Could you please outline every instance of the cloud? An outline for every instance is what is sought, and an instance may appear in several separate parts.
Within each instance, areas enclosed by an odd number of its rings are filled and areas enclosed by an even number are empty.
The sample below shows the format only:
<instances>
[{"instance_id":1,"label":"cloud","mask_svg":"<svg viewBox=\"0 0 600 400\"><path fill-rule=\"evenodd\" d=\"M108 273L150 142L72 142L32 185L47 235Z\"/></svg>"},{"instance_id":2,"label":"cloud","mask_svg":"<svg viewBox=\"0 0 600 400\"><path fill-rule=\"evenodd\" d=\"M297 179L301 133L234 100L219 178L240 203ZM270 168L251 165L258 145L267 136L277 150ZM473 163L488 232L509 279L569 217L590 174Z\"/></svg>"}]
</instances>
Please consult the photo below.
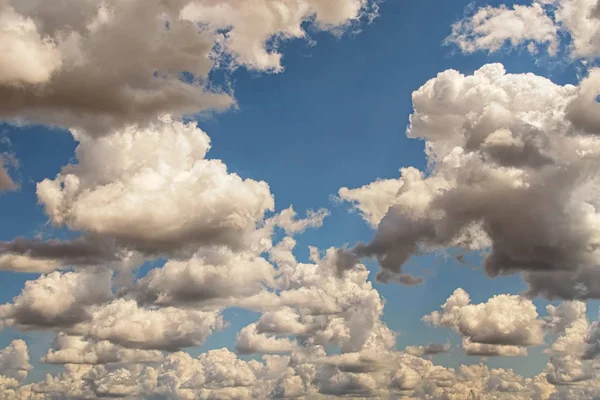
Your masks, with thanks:
<instances>
[{"instance_id":1,"label":"cloud","mask_svg":"<svg viewBox=\"0 0 600 400\"><path fill-rule=\"evenodd\" d=\"M498 295L491 298L485 303L471 304L470 296L464 290L459 288L448 298L442 307L442 311L435 311L423 317L423 321L433 325L451 328L463 337L462 347L468 355L527 355L525 347L544 343L544 321L538 318L538 314L535 306L530 300L519 296L507 295Z\"/></svg>"},{"instance_id":2,"label":"cloud","mask_svg":"<svg viewBox=\"0 0 600 400\"><path fill-rule=\"evenodd\" d=\"M255 256L249 253L235 253L226 248L220 247L201 251L192 258L184 261L170 260L161 268L152 269L147 275L137 281L132 291L140 302L165 306L170 305L200 304L213 305L229 304L239 299L245 299L262 291L267 286L273 287L276 273L272 265L263 258Z\"/></svg>"},{"instance_id":3,"label":"cloud","mask_svg":"<svg viewBox=\"0 0 600 400\"><path fill-rule=\"evenodd\" d=\"M414 356L420 357L425 356L435 355L443 353L447 353L450 349L451 345L447 343L443 345L439 344L430 344L422 346L406 346L405 352Z\"/></svg>"},{"instance_id":4,"label":"cloud","mask_svg":"<svg viewBox=\"0 0 600 400\"><path fill-rule=\"evenodd\" d=\"M508 43L512 48L527 44L529 51L537 52L537 46L545 45L550 55L555 55L559 47L559 37L566 36L569 40L569 46L568 50L572 58L587 59L594 59L600 56L600 20L598 16L598 9L597 0L535 0L529 5L514 5L510 7L503 5L497 7L487 6L476 9L474 13L455 23L452 28L452 33L446 40L447 44L454 43L465 53L471 53L476 51L485 50L492 52L496 51Z\"/></svg>"},{"instance_id":5,"label":"cloud","mask_svg":"<svg viewBox=\"0 0 600 400\"><path fill-rule=\"evenodd\" d=\"M135 349L175 351L182 348L196 346L203 344L206 338L215 330L223 328L223 319L218 311L201 311L176 308L172 307L158 308L141 308L134 300L118 299L110 303L97 306L90 310L91 317L87 320L76 325L65 331L69 334L83 336L101 341L105 340L121 346Z\"/></svg>"},{"instance_id":6,"label":"cloud","mask_svg":"<svg viewBox=\"0 0 600 400\"><path fill-rule=\"evenodd\" d=\"M40 361L44 363L57 364L85 364L89 365L100 364L127 363L162 362L164 358L163 354L159 351L153 350L128 349L104 340L101 341L89 340L79 336L70 336L63 333L59 333L54 341L53 346L46 355L42 357Z\"/></svg>"},{"instance_id":7,"label":"cloud","mask_svg":"<svg viewBox=\"0 0 600 400\"><path fill-rule=\"evenodd\" d=\"M251 324L241 329L236 338L236 351L242 354L250 354L261 353L266 354L290 352L295 349L295 343L287 338L278 338L257 332L257 328L256 324Z\"/></svg>"},{"instance_id":8,"label":"cloud","mask_svg":"<svg viewBox=\"0 0 600 400\"><path fill-rule=\"evenodd\" d=\"M587 340L594 335L594 325L590 326L586 312L586 304L578 301L563 302L559 306L547 305L548 314L546 328L551 339L552 343L544 352L550 356L546 368L548 382L559 386L558 397L563 398L566 393L576 397L586 397L576 391L566 390L561 386L578 384L583 382L587 385L595 386L593 380L598 378L592 360L594 353L594 345Z\"/></svg>"},{"instance_id":9,"label":"cloud","mask_svg":"<svg viewBox=\"0 0 600 400\"><path fill-rule=\"evenodd\" d=\"M514 47L527 44L534 46L527 48L537 50L534 44L547 44L549 54L555 54L558 49L559 40L558 35L558 27L555 22L547 13L542 4L535 2L530 6L514 5L511 9L504 5L497 7L487 6L478 9L475 14L456 23L452 27L452 34L444 40L446 44L456 44L465 53L471 53L482 50L493 52L497 51L507 43Z\"/></svg>"},{"instance_id":10,"label":"cloud","mask_svg":"<svg viewBox=\"0 0 600 400\"><path fill-rule=\"evenodd\" d=\"M78 163L66 166L54 180L46 179L38 184L37 194L51 221L58 226L65 225L71 229L114 238L123 246L152 254L182 251L193 252L199 246L205 244L224 244L236 247L244 246L266 212L275 206L267 183L241 178L236 174L227 172L225 164L220 161L204 158L210 147L210 138L192 122L184 124L165 117L143 130L130 127L99 138L90 137L80 133L74 133L79 145L76 151Z\"/></svg>"},{"instance_id":11,"label":"cloud","mask_svg":"<svg viewBox=\"0 0 600 400\"><path fill-rule=\"evenodd\" d=\"M5 304L0 306L0 320L2 324L30 329L70 327L91 317L87 307L108 301L114 296L111 290L112 282L112 271L105 269L93 268L75 272L68 272L64 273L56 272L41 276L37 279L26 282L24 288L20 294L14 298L12 303Z\"/></svg>"},{"instance_id":12,"label":"cloud","mask_svg":"<svg viewBox=\"0 0 600 400\"><path fill-rule=\"evenodd\" d=\"M319 209L317 212L309 210L307 213L307 217L303 219L296 219L297 215L292 206L283 210L274 217L272 219L271 223L282 228L287 235L293 235L304 231L308 228L318 228L322 226L325 218L329 215L329 211L325 209Z\"/></svg>"},{"instance_id":13,"label":"cloud","mask_svg":"<svg viewBox=\"0 0 600 400\"><path fill-rule=\"evenodd\" d=\"M392 199L387 189L380 195L381 185L368 185L360 189L361 195L354 200L365 216L380 214L386 201L389 206L371 243L359 244L352 249L340 250L338 267L349 268L362 257L375 257L382 268L378 277L382 281L402 277L402 266L413 255L451 247L473 250L491 249L484 262L485 271L490 276L522 272L530 285L532 293L569 298L598 296L596 280L586 281L583 277L594 278L600 259L597 247L600 236L597 196L599 140L572 117L577 114L573 110L592 106L586 94L590 85L585 79L578 87L570 85L560 86L534 74L507 74L501 64L488 64L468 77L453 70L444 71L413 93L414 112L411 116L407 136L425 140L431 173L427 175L414 168L402 168L396 194ZM549 284L539 289L538 280L555 280L566 287L554 290ZM361 203L360 198L379 198L379 202ZM596 71L592 69L589 79L594 79ZM582 295L578 287L586 289Z\"/></svg>"},{"instance_id":14,"label":"cloud","mask_svg":"<svg viewBox=\"0 0 600 400\"><path fill-rule=\"evenodd\" d=\"M0 192L7 191L16 190L18 187L13 180L9 174L6 168L6 162L0 154Z\"/></svg>"},{"instance_id":15,"label":"cloud","mask_svg":"<svg viewBox=\"0 0 600 400\"><path fill-rule=\"evenodd\" d=\"M408 396L423 399L480 397L522 399L548 399L554 389L541 375L526 379L509 370L491 369L484 365L463 366L458 370L449 369L433 364L429 361L399 353L386 355L391 357L391 364L382 369L345 372L338 368L340 356L330 356L330 363L307 359L294 361L294 357L264 356L262 360L243 361L226 349L210 350L196 358L181 352L170 354L163 363L155 367L124 366L116 367L99 366L76 369L70 366L66 372L56 377L48 377L45 382L36 383L33 387L38 392L66 397L104 395L126 394L144 398L161 397L183 399L196 397L205 398L272 398L299 397L318 398L328 395L335 397L373 396L381 398Z\"/></svg>"},{"instance_id":16,"label":"cloud","mask_svg":"<svg viewBox=\"0 0 600 400\"><path fill-rule=\"evenodd\" d=\"M29 357L27 344L22 340L18 339L12 341L8 346L0 351L0 376L10 379L14 379L18 382L23 382L27 376L29 371L33 368L29 361Z\"/></svg>"},{"instance_id":17,"label":"cloud","mask_svg":"<svg viewBox=\"0 0 600 400\"><path fill-rule=\"evenodd\" d=\"M235 102L229 90L215 90L209 75L216 68L241 66L260 71L282 71L281 56L270 43L306 36L303 24L312 22L321 30L337 32L375 11L371 2L366 0L343 0L332 5L321 0L283 1L261 1L251 6L240 0L215 1L209 0L130 1L70 0L51 5L35 0L2 0L0 11L2 52L12 56L3 58L0 65L0 100L0 116L6 119L57 125L66 128L79 128L97 136L130 124L146 124L165 112L177 117L209 110L222 110L231 107ZM188 74L188 78L182 80L182 74Z\"/></svg>"},{"instance_id":18,"label":"cloud","mask_svg":"<svg viewBox=\"0 0 600 400\"><path fill-rule=\"evenodd\" d=\"M461 346L466 355L473 356L491 357L502 356L527 356L527 349L521 346L507 345L501 345L489 344L474 342L469 337L463 337L461 344Z\"/></svg>"},{"instance_id":19,"label":"cloud","mask_svg":"<svg viewBox=\"0 0 600 400\"><path fill-rule=\"evenodd\" d=\"M0 52L5 55L0 62L0 85L7 85L40 84L48 81L53 73L61 67L62 62L60 54L55 42L49 37L42 37L39 32L33 19L19 14L4 0L0 5Z\"/></svg>"}]
</instances>

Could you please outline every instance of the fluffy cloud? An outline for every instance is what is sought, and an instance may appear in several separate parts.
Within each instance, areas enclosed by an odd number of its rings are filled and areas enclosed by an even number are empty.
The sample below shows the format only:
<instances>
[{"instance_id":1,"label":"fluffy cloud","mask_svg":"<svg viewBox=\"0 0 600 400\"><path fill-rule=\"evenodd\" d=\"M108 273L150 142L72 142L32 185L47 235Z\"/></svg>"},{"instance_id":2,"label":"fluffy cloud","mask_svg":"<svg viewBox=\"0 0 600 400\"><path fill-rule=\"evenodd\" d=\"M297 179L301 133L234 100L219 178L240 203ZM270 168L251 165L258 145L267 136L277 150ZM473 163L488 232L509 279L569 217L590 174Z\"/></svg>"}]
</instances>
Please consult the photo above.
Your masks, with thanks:
<instances>
[{"instance_id":1,"label":"fluffy cloud","mask_svg":"<svg viewBox=\"0 0 600 400\"><path fill-rule=\"evenodd\" d=\"M0 351L0 376L20 382L24 381L32 367L29 361L28 349L26 343L22 340L13 340L8 346Z\"/></svg>"},{"instance_id":2,"label":"fluffy cloud","mask_svg":"<svg viewBox=\"0 0 600 400\"><path fill-rule=\"evenodd\" d=\"M527 44L529 51L537 51L537 45L547 45L548 51L552 56L557 52L560 35L566 35L570 40L569 51L574 58L594 59L600 56L600 23L597 0L535 0L529 5L514 5L510 7L503 5L496 7L488 6L477 9L474 14L469 16L453 25L452 34L446 39L446 43L454 43L464 52L469 53L480 50L496 51L507 43L514 47Z\"/></svg>"},{"instance_id":3,"label":"fluffy cloud","mask_svg":"<svg viewBox=\"0 0 600 400\"><path fill-rule=\"evenodd\" d=\"M250 324L242 329L238 334L236 338L236 350L242 354L248 354L261 353L266 354L291 352L296 347L294 342L286 338L278 338L257 332L257 328L256 324Z\"/></svg>"},{"instance_id":4,"label":"fluffy cloud","mask_svg":"<svg viewBox=\"0 0 600 400\"><path fill-rule=\"evenodd\" d=\"M529 299L511 295L496 295L485 303L471 304L470 296L464 290L459 288L450 296L442 306L442 311L435 311L423 318L424 321L435 326L442 326L450 328L463 336L462 346L466 353L472 355L526 355L526 346L539 345L544 342L544 321L538 318L538 314L535 306Z\"/></svg>"},{"instance_id":5,"label":"fluffy cloud","mask_svg":"<svg viewBox=\"0 0 600 400\"><path fill-rule=\"evenodd\" d=\"M329 211L325 209L321 209L315 212L309 210L307 213L307 217L302 219L297 219L297 214L291 205L289 208L283 210L274 217L270 219L269 223L282 228L287 235L293 235L297 233L302 232L309 228L317 228L322 226L325 218L329 215Z\"/></svg>"},{"instance_id":6,"label":"fluffy cloud","mask_svg":"<svg viewBox=\"0 0 600 400\"><path fill-rule=\"evenodd\" d=\"M60 332L55 339L53 346L44 357L41 358L41 362L55 364L85 364L89 365L98 364L127 363L158 362L163 361L163 355L160 351L152 350L127 349L104 340L98 341L90 340L77 336L70 336Z\"/></svg>"},{"instance_id":7,"label":"fluffy cloud","mask_svg":"<svg viewBox=\"0 0 600 400\"><path fill-rule=\"evenodd\" d=\"M259 293L266 287L273 287L276 273L272 265L263 258L246 253L235 253L228 249L223 247L200 252L191 259L184 261L170 260L162 267L151 270L146 276L136 282L136 286L133 291L141 302L159 305L195 304L199 305L206 304L218 305L235 303Z\"/></svg>"},{"instance_id":8,"label":"fluffy cloud","mask_svg":"<svg viewBox=\"0 0 600 400\"><path fill-rule=\"evenodd\" d=\"M49 80L53 72L61 67L62 62L60 54L55 42L49 37L41 36L33 19L17 13L7 2L3 0L0 4L0 52L5 55L0 62L0 85L40 84Z\"/></svg>"},{"instance_id":9,"label":"fluffy cloud","mask_svg":"<svg viewBox=\"0 0 600 400\"><path fill-rule=\"evenodd\" d=\"M66 372L33 385L34 391L56 396L84 398L110 394L114 396L118 394L133 399L154 397L178 399L201 398L265 398L304 397L310 398L363 397L389 398L406 396L411 398L432 399L498 398L523 399L548 399L555 389L540 374L534 378L524 378L509 370L489 368L483 365L462 366L458 371L437 366L426 360L400 353L380 353L376 358L388 360L389 364L369 369L350 369L350 364L356 366L357 357L330 356L324 359L316 354L308 358L273 356L264 356L262 361L242 361L226 349L208 351L195 359L185 353L180 352L169 355L163 363L155 367L127 366L68 367Z\"/></svg>"},{"instance_id":10,"label":"fluffy cloud","mask_svg":"<svg viewBox=\"0 0 600 400\"><path fill-rule=\"evenodd\" d=\"M193 252L198 244L226 244L236 247L243 246L264 216L265 211L274 209L273 198L266 183L241 178L236 174L228 172L222 161L206 159L205 156L210 147L210 138L193 123L184 124L165 117L142 131L131 127L97 139L75 132L79 145L76 151L78 163L65 167L55 180L47 179L38 184L37 194L52 222L74 229L115 238L124 245L151 253L170 252L187 249Z\"/></svg>"},{"instance_id":11,"label":"fluffy cloud","mask_svg":"<svg viewBox=\"0 0 600 400\"><path fill-rule=\"evenodd\" d=\"M586 304L578 301L563 302L557 306L547 305L548 316L546 320L546 330L553 343L544 352L550 356L546 368L547 380L558 387L555 397L560 399L565 398L590 398L585 394L599 391L596 382L599 378L593 360L594 347L587 342L594 332L593 324L591 328L586 313ZM590 391L582 388L589 387Z\"/></svg>"},{"instance_id":12,"label":"fluffy cloud","mask_svg":"<svg viewBox=\"0 0 600 400\"><path fill-rule=\"evenodd\" d=\"M558 28L552 18L546 14L546 11L540 3L536 2L529 6L515 5L512 9L503 5L496 7L489 6L478 9L474 15L453 25L451 35L446 39L446 43L455 43L465 54L480 50L497 51L508 41L512 47L528 43L531 50L536 49L535 43L547 44L549 53L556 53L558 46Z\"/></svg>"},{"instance_id":13,"label":"fluffy cloud","mask_svg":"<svg viewBox=\"0 0 600 400\"><path fill-rule=\"evenodd\" d=\"M209 109L225 109L235 102L228 93L210 90L209 71L228 63L257 70L281 71L281 55L269 43L272 39L281 40L306 37L303 24L311 21L322 30L337 32L375 10L368 0L344 0L331 4L322 0L262 1L251 4L237 0L177 0L161 1L71 0L52 5L36 0L3 0L0 4L0 40L2 53L11 55L0 60L0 115L9 119L19 118L30 121L53 124L68 128L78 127L95 134L104 134L107 130L131 124L146 123L164 112L175 115L192 114ZM182 73L190 74L191 79L181 80Z\"/></svg>"},{"instance_id":14,"label":"fluffy cloud","mask_svg":"<svg viewBox=\"0 0 600 400\"><path fill-rule=\"evenodd\" d=\"M176 308L172 307L158 308L141 308L134 300L119 299L107 304L101 305L90 309L91 316L88 320L70 328L65 332L75 335L80 335L97 340L105 340L126 347L137 349L174 351L181 348L201 345L212 332L223 327L223 319L218 311L201 311Z\"/></svg>"},{"instance_id":15,"label":"fluffy cloud","mask_svg":"<svg viewBox=\"0 0 600 400\"><path fill-rule=\"evenodd\" d=\"M484 264L487 275L494 276L522 271L534 294L571 298L598 296L597 283L597 273L600 255L596 249L600 234L597 198L599 141L589 121L583 126L574 116L591 115L596 106L587 94L592 89L587 79L578 86L559 86L544 78L530 74L507 74L501 64L490 64L483 67L469 77L452 70L444 71L413 93L414 109L407 132L409 137L425 139L432 172L426 176L414 168L402 168L395 197L390 196L392 184L364 186L353 199L370 223L388 203L388 208L371 243L357 245L353 250L340 250L340 267L347 268L364 256L376 257L382 267L379 279L397 279L402 276L402 266L412 255L441 248L454 247L475 250L491 247ZM597 72L592 70L588 79L594 80Z\"/></svg>"},{"instance_id":16,"label":"fluffy cloud","mask_svg":"<svg viewBox=\"0 0 600 400\"><path fill-rule=\"evenodd\" d=\"M111 289L112 283L112 271L105 269L94 268L75 272L60 273L54 272L42 276L35 280L27 281L24 288L20 294L14 298L12 303L5 304L0 306L0 319L3 324L27 328L27 329L40 328L68 327L91 318L88 307L108 301L114 296Z\"/></svg>"}]
</instances>

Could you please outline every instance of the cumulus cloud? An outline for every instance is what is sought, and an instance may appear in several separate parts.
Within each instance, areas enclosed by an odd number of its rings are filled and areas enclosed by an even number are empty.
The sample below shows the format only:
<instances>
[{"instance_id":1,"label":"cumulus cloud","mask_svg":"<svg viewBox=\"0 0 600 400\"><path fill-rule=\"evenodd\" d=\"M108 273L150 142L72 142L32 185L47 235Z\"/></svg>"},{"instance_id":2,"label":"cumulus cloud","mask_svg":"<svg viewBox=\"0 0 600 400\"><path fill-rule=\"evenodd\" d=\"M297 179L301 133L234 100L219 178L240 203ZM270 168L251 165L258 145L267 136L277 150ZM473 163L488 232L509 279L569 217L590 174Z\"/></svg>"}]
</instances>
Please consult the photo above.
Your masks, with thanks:
<instances>
[{"instance_id":1,"label":"cumulus cloud","mask_svg":"<svg viewBox=\"0 0 600 400\"><path fill-rule=\"evenodd\" d=\"M444 71L413 93L414 110L407 131L408 137L425 139L431 172L428 176L414 168L402 168L395 197L390 195L391 184L366 186L359 189L360 197L350 198L372 224L372 215L380 215L387 202L388 208L371 243L340 251L339 267L351 267L360 257L376 257L382 268L378 278L384 280L402 277L402 266L412 255L450 247L472 250L491 249L483 264L489 276L521 272L530 285L532 294L570 298L598 296L596 279L587 279L597 275L599 255L596 249L599 238L597 203L599 139L575 119L576 110L593 109L587 91L590 86L585 79L579 86L557 85L545 78L529 74L507 74L501 64L489 64L467 77L453 70ZM596 71L592 70L588 79L594 79Z\"/></svg>"},{"instance_id":2,"label":"cumulus cloud","mask_svg":"<svg viewBox=\"0 0 600 400\"><path fill-rule=\"evenodd\" d=\"M150 253L172 252L187 250L193 252L199 244L225 244L237 247L243 246L267 211L274 208L273 198L266 183L243 178L228 172L224 162L204 158L210 147L210 138L193 123L184 124L165 117L142 131L132 127L98 138L75 132L79 145L76 151L78 163L65 167L54 180L46 179L38 184L37 194L52 222L57 225L117 239L122 245Z\"/></svg>"},{"instance_id":3,"label":"cumulus cloud","mask_svg":"<svg viewBox=\"0 0 600 400\"><path fill-rule=\"evenodd\" d=\"M212 332L223 327L223 320L218 310L214 311L199 311L191 309L183 309L171 307L159 308L147 308L141 307L133 300L119 299L107 304L100 305L90 309L91 317L86 321L78 324L65 331L73 335L79 335L98 340L105 340L125 347L149 350L163 350L174 351L182 348L201 345Z\"/></svg>"},{"instance_id":4,"label":"cumulus cloud","mask_svg":"<svg viewBox=\"0 0 600 400\"><path fill-rule=\"evenodd\" d=\"M430 344L422 346L406 346L405 352L414 356L422 357L423 356L438 355L436 354L446 353L450 350L451 344L447 343L443 345L439 344Z\"/></svg>"},{"instance_id":5,"label":"cumulus cloud","mask_svg":"<svg viewBox=\"0 0 600 400\"><path fill-rule=\"evenodd\" d=\"M263 258L246 253L235 253L225 247L204 251L185 261L170 260L162 267L151 270L146 276L136 282L132 292L136 294L140 302L159 305L182 305L189 304L224 305L234 303L238 300L242 300L259 293L266 287L273 287L276 273L272 265Z\"/></svg>"},{"instance_id":6,"label":"cumulus cloud","mask_svg":"<svg viewBox=\"0 0 600 400\"><path fill-rule=\"evenodd\" d=\"M13 379L19 382L23 382L27 376L29 371L33 368L29 361L29 357L27 344L22 340L18 339L12 341L8 346L0 351L0 376L10 379Z\"/></svg>"},{"instance_id":7,"label":"cumulus cloud","mask_svg":"<svg viewBox=\"0 0 600 400\"><path fill-rule=\"evenodd\" d=\"M48 81L54 71L61 67L62 62L60 53L55 42L48 36L41 36L33 19L20 14L4 0L0 5L0 51L5 55L0 62L0 85L10 85L39 84Z\"/></svg>"},{"instance_id":8,"label":"cumulus cloud","mask_svg":"<svg viewBox=\"0 0 600 400\"><path fill-rule=\"evenodd\" d=\"M485 303L471 304L470 296L464 290L459 288L450 296L442 306L442 311L435 311L423 317L423 321L433 325L447 327L452 329L463 337L462 347L468 355L527 355L526 346L539 345L544 342L544 321L538 318L538 314L535 306L530 300L519 296L507 295L496 295Z\"/></svg>"},{"instance_id":9,"label":"cumulus cloud","mask_svg":"<svg viewBox=\"0 0 600 400\"><path fill-rule=\"evenodd\" d=\"M322 0L262 1L251 4L237 0L178 0L160 1L70 0L51 5L35 0L3 0L0 7L2 53L10 55L2 59L0 68L0 112L1 117L85 129L88 133L103 134L109 130L132 124L144 124L163 112L175 115L193 114L210 109L226 109L235 102L228 91L211 90L210 71L228 64L261 71L282 71L281 56L270 42L305 37L304 24L309 23L324 31L340 32L363 17L375 13L374 3L367 0L344 0L331 4ZM189 74L191 79L182 79L182 74Z\"/></svg>"},{"instance_id":10,"label":"cumulus cloud","mask_svg":"<svg viewBox=\"0 0 600 400\"><path fill-rule=\"evenodd\" d=\"M566 36L569 40L569 52L573 58L594 59L600 56L600 20L598 16L598 9L597 0L535 0L529 5L501 5L497 7L488 6L479 8L472 14L453 25L451 35L446 39L446 43L456 44L463 52L468 53L481 50L493 52L498 50L507 43L512 47L524 45L531 51L536 52L539 45L546 46L549 53L555 55L559 47L559 37Z\"/></svg>"},{"instance_id":11,"label":"cumulus cloud","mask_svg":"<svg viewBox=\"0 0 600 400\"><path fill-rule=\"evenodd\" d=\"M238 334L236 338L236 350L242 354L248 354L261 353L266 354L291 352L295 347L295 343L289 339L285 338L279 338L261 333L257 332L257 328L256 324L250 324L242 329Z\"/></svg>"},{"instance_id":12,"label":"cumulus cloud","mask_svg":"<svg viewBox=\"0 0 600 400\"><path fill-rule=\"evenodd\" d=\"M407 396L411 398L432 399L446 398L450 399L481 398L546 399L555 391L541 374L533 378L523 378L510 370L500 369L490 369L484 365L463 366L458 370L444 368L433 364L429 361L401 353L382 354L390 363L384 367L368 370L341 370L339 366L353 364L349 357L344 361L338 356L328 356L327 362L315 355L300 359L295 356L263 356L262 360L243 361L226 349L210 350L196 358L181 352L170 354L164 362L156 367L126 366L68 367L66 372L33 385L35 392L64 397L91 397L108 394L144 398L160 397L177 399L198 398L266 398L305 397L310 398L335 397L368 397L383 398Z\"/></svg>"},{"instance_id":13,"label":"cumulus cloud","mask_svg":"<svg viewBox=\"0 0 600 400\"><path fill-rule=\"evenodd\" d=\"M497 51L507 42L514 47L526 44L530 45L529 49L536 49L535 44L547 44L549 53L555 54L558 48L558 28L553 19L549 16L541 3L535 2L530 6L514 5L511 9L504 5L497 7L488 6L478 9L474 15L458 22L452 26L452 34L446 39L446 43L455 43L465 54L480 50Z\"/></svg>"},{"instance_id":14,"label":"cumulus cloud","mask_svg":"<svg viewBox=\"0 0 600 400\"><path fill-rule=\"evenodd\" d=\"M160 351L152 350L128 349L105 340L98 341L86 339L79 336L71 336L60 332L55 339L52 347L48 352L40 361L44 363L57 364L85 364L89 365L102 364L125 363L160 362L165 358Z\"/></svg>"},{"instance_id":15,"label":"cumulus cloud","mask_svg":"<svg viewBox=\"0 0 600 400\"><path fill-rule=\"evenodd\" d=\"M284 230L287 235L293 235L297 233L302 232L309 228L317 228L322 226L325 218L329 215L329 211L325 209L319 209L317 212L309 210L305 219L297 219L297 214L291 205L289 208L283 210L271 219L270 223L280 227Z\"/></svg>"},{"instance_id":16,"label":"cumulus cloud","mask_svg":"<svg viewBox=\"0 0 600 400\"><path fill-rule=\"evenodd\" d=\"M94 268L75 272L54 272L26 282L22 292L14 298L12 303L5 304L0 306L0 319L3 324L31 329L40 328L68 327L91 318L88 307L96 304L100 304L112 299L112 271L105 269Z\"/></svg>"}]
</instances>

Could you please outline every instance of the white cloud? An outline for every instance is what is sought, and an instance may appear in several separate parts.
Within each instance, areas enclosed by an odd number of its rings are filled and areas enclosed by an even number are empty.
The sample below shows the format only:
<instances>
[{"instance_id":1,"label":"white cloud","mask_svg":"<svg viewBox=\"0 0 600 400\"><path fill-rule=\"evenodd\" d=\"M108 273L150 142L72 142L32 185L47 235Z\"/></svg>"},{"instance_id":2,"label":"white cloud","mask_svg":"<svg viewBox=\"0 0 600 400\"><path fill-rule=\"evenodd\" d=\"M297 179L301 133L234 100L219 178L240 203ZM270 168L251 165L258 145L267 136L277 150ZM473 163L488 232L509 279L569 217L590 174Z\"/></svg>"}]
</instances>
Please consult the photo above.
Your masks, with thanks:
<instances>
[{"instance_id":1,"label":"white cloud","mask_svg":"<svg viewBox=\"0 0 600 400\"><path fill-rule=\"evenodd\" d=\"M148 303L159 305L195 304L200 305L225 305L246 299L262 292L265 288L274 286L276 272L272 265L263 258L247 253L236 253L224 247L217 247L198 252L193 258L184 261L170 260L162 267L151 270L146 276L138 280L133 290L139 300Z\"/></svg>"},{"instance_id":2,"label":"white cloud","mask_svg":"<svg viewBox=\"0 0 600 400\"><path fill-rule=\"evenodd\" d=\"M48 81L54 71L60 68L62 63L60 53L54 41L49 37L42 37L39 32L33 19L24 16L16 12L10 5L0 4L0 52L4 55L0 60L0 85L40 84Z\"/></svg>"},{"instance_id":3,"label":"white cloud","mask_svg":"<svg viewBox=\"0 0 600 400\"><path fill-rule=\"evenodd\" d=\"M555 54L558 49L559 40L557 27L554 20L549 16L541 3L535 1L531 6L515 5L511 8L501 5L497 7L488 6L480 8L471 16L454 24L452 28L452 34L446 39L446 43L454 43L465 53L470 53L481 50L487 50L491 52L497 51L507 43L514 47L526 44L547 44L549 54ZM529 49L536 49L534 46Z\"/></svg>"},{"instance_id":4,"label":"white cloud","mask_svg":"<svg viewBox=\"0 0 600 400\"><path fill-rule=\"evenodd\" d=\"M66 225L71 229L84 231L116 238L124 244L143 251L156 253L183 250L191 251L203 244L226 244L239 247L244 246L267 210L272 210L275 205L267 183L241 178L236 174L227 172L225 164L220 161L204 158L211 144L208 136L193 123L184 124L165 117L143 130L130 127L99 138L93 138L80 133L74 133L80 144L76 151L78 163L65 167L55 180L47 179L38 184L37 194L52 222L57 225Z\"/></svg>"},{"instance_id":5,"label":"white cloud","mask_svg":"<svg viewBox=\"0 0 600 400\"><path fill-rule=\"evenodd\" d=\"M80 323L65 332L75 335L81 335L98 340L106 340L125 347L152 350L177 350L181 348L201 345L212 332L223 327L223 321L219 311L201 311L182 309L172 307L158 308L141 308L134 300L118 299L108 304L97 306L91 310L91 317L88 321Z\"/></svg>"},{"instance_id":6,"label":"white cloud","mask_svg":"<svg viewBox=\"0 0 600 400\"><path fill-rule=\"evenodd\" d=\"M453 25L452 34L446 39L446 43L455 43L464 53L470 53L481 50L496 51L508 43L511 47L515 47L527 44L528 50L536 52L538 46L545 45L551 55L555 55L559 47L559 37L563 35L568 37L570 57L585 59L594 59L600 56L600 21L597 0L535 0L529 5L501 5L497 7L487 6L479 8L471 15Z\"/></svg>"},{"instance_id":7,"label":"white cloud","mask_svg":"<svg viewBox=\"0 0 600 400\"><path fill-rule=\"evenodd\" d=\"M10 379L14 379L18 382L23 382L27 376L29 371L33 368L29 361L29 357L27 344L22 340L18 339L12 341L8 346L0 351L0 376Z\"/></svg>"},{"instance_id":8,"label":"white cloud","mask_svg":"<svg viewBox=\"0 0 600 400\"><path fill-rule=\"evenodd\" d=\"M162 362L164 358L161 351L132 349L125 348L104 340L99 341L87 340L84 337L67 335L63 333L59 333L54 342L53 347L48 352L40 361L44 363L57 364L86 364L90 365L99 364L124 363Z\"/></svg>"},{"instance_id":9,"label":"white cloud","mask_svg":"<svg viewBox=\"0 0 600 400\"><path fill-rule=\"evenodd\" d=\"M544 342L544 321L538 318L538 314L535 306L530 300L520 296L508 295L498 295L491 298L485 303L471 304L470 296L464 290L459 288L448 298L442 307L442 311L435 311L423 317L424 321L436 326L441 326L451 328L463 337L462 347L468 355L527 355L526 346L539 345Z\"/></svg>"},{"instance_id":10,"label":"white cloud","mask_svg":"<svg viewBox=\"0 0 600 400\"><path fill-rule=\"evenodd\" d=\"M68 327L91 318L87 307L109 301L114 296L111 290L112 280L112 272L106 269L95 268L74 272L54 272L42 276L35 280L27 281L24 288L20 294L14 298L12 303L5 304L0 306L0 321L7 325L29 328L45 328Z\"/></svg>"},{"instance_id":11,"label":"white cloud","mask_svg":"<svg viewBox=\"0 0 600 400\"><path fill-rule=\"evenodd\" d=\"M235 347L237 351L242 354L248 354L261 353L266 354L291 352L296 347L294 342L286 338L279 338L261 333L257 332L257 325L254 323L245 327L237 334Z\"/></svg>"}]
</instances>

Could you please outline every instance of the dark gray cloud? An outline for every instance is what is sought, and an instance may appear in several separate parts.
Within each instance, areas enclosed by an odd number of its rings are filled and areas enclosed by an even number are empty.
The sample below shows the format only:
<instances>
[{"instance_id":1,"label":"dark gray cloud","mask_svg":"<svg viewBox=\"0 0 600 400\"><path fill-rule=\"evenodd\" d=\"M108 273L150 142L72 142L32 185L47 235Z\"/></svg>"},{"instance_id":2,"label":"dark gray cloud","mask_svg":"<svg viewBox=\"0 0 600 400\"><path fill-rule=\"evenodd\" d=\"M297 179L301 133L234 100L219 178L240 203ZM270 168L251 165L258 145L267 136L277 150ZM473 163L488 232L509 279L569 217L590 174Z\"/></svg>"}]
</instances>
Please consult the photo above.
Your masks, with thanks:
<instances>
[{"instance_id":1,"label":"dark gray cloud","mask_svg":"<svg viewBox=\"0 0 600 400\"><path fill-rule=\"evenodd\" d=\"M25 256L32 259L39 259L56 261L65 266L85 266L100 265L120 260L117 256L118 249L111 240L99 238L84 237L63 241L55 239L46 240L18 237L10 241L0 242L0 256L7 254L11 254Z\"/></svg>"}]
</instances>

